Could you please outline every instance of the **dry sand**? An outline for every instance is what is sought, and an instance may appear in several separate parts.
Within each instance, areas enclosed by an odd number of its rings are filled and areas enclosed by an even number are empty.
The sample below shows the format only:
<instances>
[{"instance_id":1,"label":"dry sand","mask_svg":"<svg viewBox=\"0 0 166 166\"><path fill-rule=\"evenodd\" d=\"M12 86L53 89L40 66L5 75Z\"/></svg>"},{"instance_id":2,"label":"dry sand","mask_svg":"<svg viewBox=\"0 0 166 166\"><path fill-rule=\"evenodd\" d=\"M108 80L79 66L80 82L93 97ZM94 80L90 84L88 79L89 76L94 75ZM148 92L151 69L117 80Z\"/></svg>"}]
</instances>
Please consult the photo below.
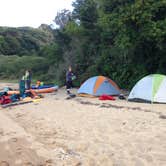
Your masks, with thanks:
<instances>
[{"instance_id":1,"label":"dry sand","mask_svg":"<svg viewBox=\"0 0 166 166\"><path fill-rule=\"evenodd\" d=\"M46 95L42 100L24 105L14 106L10 108L2 109L0 111L0 166L56 166L166 166L166 105L162 104L153 104L133 103L125 101L115 100L117 101L100 101L95 98L82 98L78 97L68 100L64 99L66 98L65 90L62 89L55 93Z\"/></svg>"}]
</instances>

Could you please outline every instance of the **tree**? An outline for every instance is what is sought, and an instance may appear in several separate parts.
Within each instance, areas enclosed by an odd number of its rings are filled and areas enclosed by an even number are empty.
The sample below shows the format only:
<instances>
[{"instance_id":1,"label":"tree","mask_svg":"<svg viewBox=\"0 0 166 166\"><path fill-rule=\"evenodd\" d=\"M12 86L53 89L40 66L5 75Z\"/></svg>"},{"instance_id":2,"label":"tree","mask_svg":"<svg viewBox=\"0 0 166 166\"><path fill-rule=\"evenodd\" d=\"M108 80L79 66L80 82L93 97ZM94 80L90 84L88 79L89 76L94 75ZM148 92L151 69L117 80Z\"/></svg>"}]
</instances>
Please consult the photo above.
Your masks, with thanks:
<instances>
[{"instance_id":1,"label":"tree","mask_svg":"<svg viewBox=\"0 0 166 166\"><path fill-rule=\"evenodd\" d=\"M74 9L73 12L73 17L76 21L79 20L81 25L86 28L93 29L95 26L97 22L98 15L97 10L97 4L92 0L76 0L73 4Z\"/></svg>"},{"instance_id":2,"label":"tree","mask_svg":"<svg viewBox=\"0 0 166 166\"><path fill-rule=\"evenodd\" d=\"M71 19L71 12L68 10L64 9L59 12L57 14L54 20L54 22L61 28L59 29L63 29Z\"/></svg>"}]
</instances>

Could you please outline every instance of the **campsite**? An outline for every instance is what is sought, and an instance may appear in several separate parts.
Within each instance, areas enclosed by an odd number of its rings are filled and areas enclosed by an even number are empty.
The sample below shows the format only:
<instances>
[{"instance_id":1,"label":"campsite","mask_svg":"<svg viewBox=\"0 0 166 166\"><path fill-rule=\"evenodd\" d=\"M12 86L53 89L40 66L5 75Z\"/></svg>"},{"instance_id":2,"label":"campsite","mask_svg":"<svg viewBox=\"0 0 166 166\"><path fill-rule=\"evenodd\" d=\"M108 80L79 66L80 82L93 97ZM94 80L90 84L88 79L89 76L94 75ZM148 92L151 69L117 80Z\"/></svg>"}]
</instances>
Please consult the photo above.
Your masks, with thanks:
<instances>
[{"instance_id":1,"label":"campsite","mask_svg":"<svg viewBox=\"0 0 166 166\"><path fill-rule=\"evenodd\" d=\"M165 165L165 146L166 148L165 135L166 115L165 104L157 103L159 104L143 102L132 102L125 100L120 100L118 96L114 96L115 100L99 100L99 97L85 96L83 97L78 94L75 98L66 99L66 92L65 87L62 87L51 93L44 93L42 98L33 100L33 102L1 108L0 135L1 148L0 153L0 164L19 165L27 166L32 165L36 166L39 165L47 166L64 165L69 166L88 165L149 165L154 166L158 165L163 166ZM14 89L18 89L18 84L8 83L0 83L0 87L8 86ZM72 89L72 93L76 94L81 91L78 89ZM104 78L100 76L99 78Z\"/></svg>"},{"instance_id":2,"label":"campsite","mask_svg":"<svg viewBox=\"0 0 166 166\"><path fill-rule=\"evenodd\" d=\"M0 166L166 166L166 0L161 0L63 0L59 1L37 0L6 0L1 2L0 19Z\"/></svg>"}]
</instances>

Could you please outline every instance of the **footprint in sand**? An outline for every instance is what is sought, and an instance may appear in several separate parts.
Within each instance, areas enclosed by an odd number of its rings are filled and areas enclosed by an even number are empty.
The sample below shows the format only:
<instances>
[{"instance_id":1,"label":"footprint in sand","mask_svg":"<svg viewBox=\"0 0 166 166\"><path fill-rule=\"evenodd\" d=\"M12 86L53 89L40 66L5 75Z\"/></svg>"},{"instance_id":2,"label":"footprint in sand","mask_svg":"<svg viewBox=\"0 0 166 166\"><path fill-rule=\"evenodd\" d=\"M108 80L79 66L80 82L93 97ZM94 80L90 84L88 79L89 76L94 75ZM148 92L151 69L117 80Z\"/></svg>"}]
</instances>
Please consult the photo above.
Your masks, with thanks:
<instances>
[{"instance_id":1,"label":"footprint in sand","mask_svg":"<svg viewBox=\"0 0 166 166\"><path fill-rule=\"evenodd\" d=\"M17 115L16 113L16 118L20 118L24 116L24 114L22 114L18 113Z\"/></svg>"},{"instance_id":2,"label":"footprint in sand","mask_svg":"<svg viewBox=\"0 0 166 166\"><path fill-rule=\"evenodd\" d=\"M11 142L17 142L19 140L16 138L11 138Z\"/></svg>"},{"instance_id":3,"label":"footprint in sand","mask_svg":"<svg viewBox=\"0 0 166 166\"><path fill-rule=\"evenodd\" d=\"M25 166L35 166L30 162L26 162L22 165Z\"/></svg>"},{"instance_id":4,"label":"footprint in sand","mask_svg":"<svg viewBox=\"0 0 166 166\"><path fill-rule=\"evenodd\" d=\"M48 164L51 164L53 162L52 159L49 159L45 161L47 165Z\"/></svg>"},{"instance_id":5,"label":"footprint in sand","mask_svg":"<svg viewBox=\"0 0 166 166\"><path fill-rule=\"evenodd\" d=\"M3 136L4 134L4 132L1 128L0 130L0 135Z\"/></svg>"},{"instance_id":6,"label":"footprint in sand","mask_svg":"<svg viewBox=\"0 0 166 166\"><path fill-rule=\"evenodd\" d=\"M22 148L17 148L16 151L17 154L20 155L22 154Z\"/></svg>"},{"instance_id":7,"label":"footprint in sand","mask_svg":"<svg viewBox=\"0 0 166 166\"><path fill-rule=\"evenodd\" d=\"M10 166L8 162L6 161L0 161L0 166Z\"/></svg>"}]
</instances>

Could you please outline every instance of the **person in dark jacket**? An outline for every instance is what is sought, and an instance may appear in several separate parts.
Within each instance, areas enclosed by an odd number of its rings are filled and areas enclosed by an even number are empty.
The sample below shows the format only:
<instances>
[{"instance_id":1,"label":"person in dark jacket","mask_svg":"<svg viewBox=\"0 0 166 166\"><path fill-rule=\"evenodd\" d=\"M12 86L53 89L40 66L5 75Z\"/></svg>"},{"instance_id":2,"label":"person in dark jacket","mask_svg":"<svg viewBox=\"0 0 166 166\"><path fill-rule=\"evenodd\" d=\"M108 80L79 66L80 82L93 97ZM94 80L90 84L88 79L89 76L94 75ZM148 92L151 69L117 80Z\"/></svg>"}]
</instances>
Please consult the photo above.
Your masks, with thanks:
<instances>
[{"instance_id":1,"label":"person in dark jacket","mask_svg":"<svg viewBox=\"0 0 166 166\"><path fill-rule=\"evenodd\" d=\"M70 66L66 74L66 86L67 94L71 94L70 91L70 90L73 86L72 80L73 81L75 79L75 75L73 74L71 66Z\"/></svg>"}]
</instances>

